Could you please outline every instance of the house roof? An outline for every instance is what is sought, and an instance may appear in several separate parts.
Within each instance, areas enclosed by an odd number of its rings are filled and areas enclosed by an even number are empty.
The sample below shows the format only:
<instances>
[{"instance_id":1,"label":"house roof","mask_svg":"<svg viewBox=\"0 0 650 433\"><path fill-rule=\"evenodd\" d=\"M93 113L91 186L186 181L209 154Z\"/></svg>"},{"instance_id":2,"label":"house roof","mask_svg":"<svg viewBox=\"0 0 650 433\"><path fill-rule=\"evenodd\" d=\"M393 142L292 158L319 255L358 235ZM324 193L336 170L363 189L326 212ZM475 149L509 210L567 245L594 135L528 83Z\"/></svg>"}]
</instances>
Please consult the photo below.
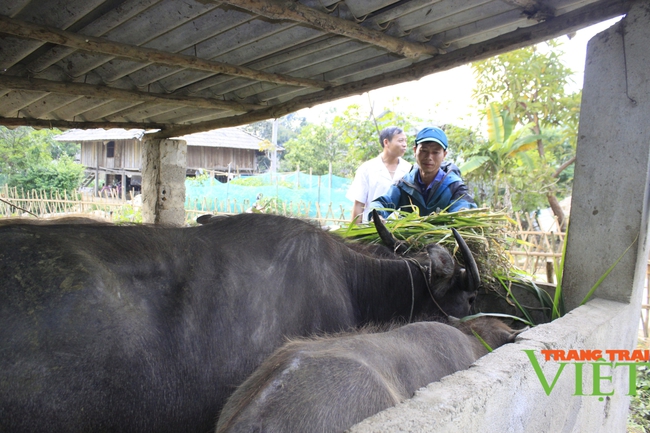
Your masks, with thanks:
<instances>
[{"instance_id":1,"label":"house roof","mask_svg":"<svg viewBox=\"0 0 650 433\"><path fill-rule=\"evenodd\" d=\"M96 128L94 129L73 129L66 131L62 134L53 137L54 141L67 142L97 141L110 140L125 140L132 139L141 140L146 130L140 129L122 129L118 128L106 129Z\"/></svg>"},{"instance_id":2,"label":"house roof","mask_svg":"<svg viewBox=\"0 0 650 433\"><path fill-rule=\"evenodd\" d=\"M261 139L249 133L238 128L223 128L219 129L186 135L179 137L173 137L186 141L188 146L223 147L242 149L250 149L259 150Z\"/></svg>"},{"instance_id":3,"label":"house roof","mask_svg":"<svg viewBox=\"0 0 650 433\"><path fill-rule=\"evenodd\" d=\"M632 0L299 0L66 0L0 0L0 124L7 126L29 125L34 127L158 129L157 137L172 137L279 117L306 107L417 78L558 36L628 12Z\"/></svg>"},{"instance_id":4,"label":"house roof","mask_svg":"<svg viewBox=\"0 0 650 433\"><path fill-rule=\"evenodd\" d=\"M261 139L249 133L238 128L221 128L223 129L202 132L173 138L181 139L186 141L188 146L221 147L258 150ZM70 142L101 141L123 139L130 139L141 140L145 133L144 129L132 129L128 130L122 129L91 129L87 130L79 129L72 129L54 137L55 141Z\"/></svg>"}]
</instances>

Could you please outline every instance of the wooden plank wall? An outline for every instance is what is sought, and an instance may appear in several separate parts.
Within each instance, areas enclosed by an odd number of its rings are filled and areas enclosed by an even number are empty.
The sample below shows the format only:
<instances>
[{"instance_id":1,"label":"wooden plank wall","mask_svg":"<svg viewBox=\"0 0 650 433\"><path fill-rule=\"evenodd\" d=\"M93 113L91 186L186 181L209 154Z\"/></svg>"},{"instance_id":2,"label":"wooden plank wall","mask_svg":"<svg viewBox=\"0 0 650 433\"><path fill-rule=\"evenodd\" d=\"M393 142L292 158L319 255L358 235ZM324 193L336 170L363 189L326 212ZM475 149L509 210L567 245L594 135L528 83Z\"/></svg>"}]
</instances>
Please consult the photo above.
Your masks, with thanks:
<instances>
[{"instance_id":1,"label":"wooden plank wall","mask_svg":"<svg viewBox=\"0 0 650 433\"><path fill-rule=\"evenodd\" d=\"M242 170L253 171L257 169L256 158L256 151L251 149L218 148L216 147L188 146L187 159L187 167L197 169L198 168L227 171L229 163L231 170L235 171Z\"/></svg>"},{"instance_id":2,"label":"wooden plank wall","mask_svg":"<svg viewBox=\"0 0 650 433\"><path fill-rule=\"evenodd\" d=\"M199 169L227 170L229 163L231 170L236 171L245 170L254 172L257 168L256 150L213 147L192 146L188 147L187 160L187 168ZM81 147L81 164L94 169L97 165L97 147L100 149L99 167L141 169L142 163L142 143L137 140L115 140L115 154L111 161L106 158L106 144L109 140L102 141L82 142Z\"/></svg>"}]
</instances>

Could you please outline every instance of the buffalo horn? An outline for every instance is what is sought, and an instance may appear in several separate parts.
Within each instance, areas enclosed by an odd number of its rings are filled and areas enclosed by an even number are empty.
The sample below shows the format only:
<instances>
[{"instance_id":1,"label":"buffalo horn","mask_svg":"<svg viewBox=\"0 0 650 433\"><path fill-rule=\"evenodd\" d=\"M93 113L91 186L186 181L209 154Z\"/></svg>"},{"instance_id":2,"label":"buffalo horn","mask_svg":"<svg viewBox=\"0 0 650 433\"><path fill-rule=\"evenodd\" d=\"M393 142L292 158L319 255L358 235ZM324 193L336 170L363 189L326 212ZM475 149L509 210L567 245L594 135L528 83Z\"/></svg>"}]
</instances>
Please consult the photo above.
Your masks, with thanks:
<instances>
[{"instance_id":1,"label":"buffalo horn","mask_svg":"<svg viewBox=\"0 0 650 433\"><path fill-rule=\"evenodd\" d=\"M461 252L466 268L469 273L469 287L468 291L477 291L480 283L480 277L478 267L470 250L468 246L456 229L452 228L451 229Z\"/></svg>"},{"instance_id":2,"label":"buffalo horn","mask_svg":"<svg viewBox=\"0 0 650 433\"><path fill-rule=\"evenodd\" d=\"M372 218L377 232L380 238L384 244L398 254L404 254L408 249L405 243L401 242L395 238L385 226L382 222L376 210L372 209Z\"/></svg>"}]
</instances>

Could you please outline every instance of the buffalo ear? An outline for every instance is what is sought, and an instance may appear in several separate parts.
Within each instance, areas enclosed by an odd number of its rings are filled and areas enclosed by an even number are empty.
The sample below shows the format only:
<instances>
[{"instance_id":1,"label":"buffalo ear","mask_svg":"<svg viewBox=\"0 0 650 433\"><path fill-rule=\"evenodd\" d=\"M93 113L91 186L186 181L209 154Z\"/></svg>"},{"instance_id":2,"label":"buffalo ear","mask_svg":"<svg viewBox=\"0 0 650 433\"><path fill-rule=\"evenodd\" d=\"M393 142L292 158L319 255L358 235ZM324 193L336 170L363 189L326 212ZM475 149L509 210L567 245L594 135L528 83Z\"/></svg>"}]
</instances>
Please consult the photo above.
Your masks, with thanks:
<instances>
[{"instance_id":1,"label":"buffalo ear","mask_svg":"<svg viewBox=\"0 0 650 433\"><path fill-rule=\"evenodd\" d=\"M427 246L427 252L431 263L430 272L430 280L433 290L434 297L439 298L445 295L450 286L450 281L454 275L456 264L455 260L445 248L437 244L432 244Z\"/></svg>"},{"instance_id":2,"label":"buffalo ear","mask_svg":"<svg viewBox=\"0 0 650 433\"><path fill-rule=\"evenodd\" d=\"M213 216L212 214L204 214L206 215L202 215L196 218L196 222L203 225L204 224L209 223Z\"/></svg>"},{"instance_id":3,"label":"buffalo ear","mask_svg":"<svg viewBox=\"0 0 650 433\"><path fill-rule=\"evenodd\" d=\"M195 219L197 223L202 225L209 224L222 219L227 218L227 216L223 215L218 215L207 214L199 216Z\"/></svg>"}]
</instances>

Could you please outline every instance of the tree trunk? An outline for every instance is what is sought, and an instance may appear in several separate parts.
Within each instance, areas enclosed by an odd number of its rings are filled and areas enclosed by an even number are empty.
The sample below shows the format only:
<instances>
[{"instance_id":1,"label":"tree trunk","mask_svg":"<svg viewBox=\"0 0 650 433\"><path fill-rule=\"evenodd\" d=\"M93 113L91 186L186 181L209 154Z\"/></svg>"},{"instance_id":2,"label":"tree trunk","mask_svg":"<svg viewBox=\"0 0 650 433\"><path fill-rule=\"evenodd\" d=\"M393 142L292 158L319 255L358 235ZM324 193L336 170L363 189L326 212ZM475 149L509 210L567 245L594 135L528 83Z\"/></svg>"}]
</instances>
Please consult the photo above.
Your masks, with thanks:
<instances>
[{"instance_id":1,"label":"tree trunk","mask_svg":"<svg viewBox=\"0 0 650 433\"><path fill-rule=\"evenodd\" d=\"M554 194L547 194L547 199L552 210L554 214L557 218L558 224L558 228L561 232L565 232L566 229L565 224L565 216L563 211L559 203L559 202Z\"/></svg>"},{"instance_id":2,"label":"tree trunk","mask_svg":"<svg viewBox=\"0 0 650 433\"><path fill-rule=\"evenodd\" d=\"M561 232L566 232L566 222L564 212L560 206L558 201L554 194L550 193L546 195L549 203L549 204L554 214L558 220L558 227ZM576 157L575 155L564 163L553 173L552 178L558 178L561 173L569 166L575 162Z\"/></svg>"}]
</instances>

